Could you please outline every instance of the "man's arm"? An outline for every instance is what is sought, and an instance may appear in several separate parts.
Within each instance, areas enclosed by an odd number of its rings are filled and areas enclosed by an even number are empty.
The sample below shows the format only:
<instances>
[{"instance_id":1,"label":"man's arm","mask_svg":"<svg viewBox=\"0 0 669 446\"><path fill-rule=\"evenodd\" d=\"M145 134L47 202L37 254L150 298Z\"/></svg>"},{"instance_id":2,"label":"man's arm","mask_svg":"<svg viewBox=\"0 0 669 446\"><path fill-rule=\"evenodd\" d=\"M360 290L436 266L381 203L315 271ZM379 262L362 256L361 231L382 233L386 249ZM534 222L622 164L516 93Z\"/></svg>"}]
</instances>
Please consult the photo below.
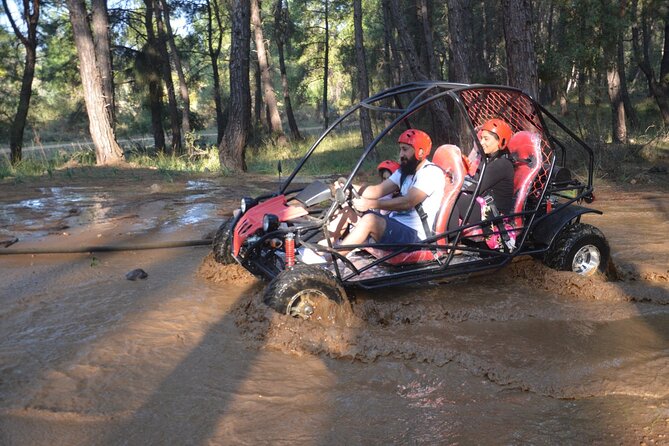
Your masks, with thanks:
<instances>
[{"instance_id":1,"label":"man's arm","mask_svg":"<svg viewBox=\"0 0 669 446\"><path fill-rule=\"evenodd\" d=\"M389 179L387 179L382 182L378 184L374 185L367 186L363 188L360 195L365 198L372 199L377 199L383 197L392 193L400 189L394 182Z\"/></svg>"},{"instance_id":2,"label":"man's arm","mask_svg":"<svg viewBox=\"0 0 669 446\"><path fill-rule=\"evenodd\" d=\"M367 198L363 198L353 199L353 207L360 212L364 212L370 209L376 209L392 211L404 211L412 209L418 204L423 202L427 196L427 194L414 186L408 192L406 196L401 196L389 199L383 200Z\"/></svg>"}]
</instances>

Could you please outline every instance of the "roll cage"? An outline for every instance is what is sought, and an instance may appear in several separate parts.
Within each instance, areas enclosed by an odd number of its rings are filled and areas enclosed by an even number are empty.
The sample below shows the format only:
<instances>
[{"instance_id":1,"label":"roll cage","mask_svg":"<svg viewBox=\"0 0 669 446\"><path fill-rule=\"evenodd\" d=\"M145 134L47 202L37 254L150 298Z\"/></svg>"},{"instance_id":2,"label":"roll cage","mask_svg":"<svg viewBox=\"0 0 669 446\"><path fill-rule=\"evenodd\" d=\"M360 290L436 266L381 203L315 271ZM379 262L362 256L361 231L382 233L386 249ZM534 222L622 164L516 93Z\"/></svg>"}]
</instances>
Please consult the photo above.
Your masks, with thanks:
<instances>
[{"instance_id":1,"label":"roll cage","mask_svg":"<svg viewBox=\"0 0 669 446\"><path fill-rule=\"evenodd\" d=\"M371 288L414 282L481 271L504 266L518 254L535 254L548 250L547 236L533 237L534 228L552 221L550 217L558 214L576 202L593 200L593 150L537 102L520 90L507 86L461 84L435 81L409 83L385 90L362 101L341 116L320 135L281 186L276 194L257 198L258 203L276 196L285 196L289 202L302 191L302 187L290 189L297 176L314 152L333 130L354 113L363 110L381 112L395 117L374 138L364 150L345 182L344 189L349 187L378 143L398 126L412 127L412 117L420 110L430 106L433 114L442 114L445 98L450 109L435 122L447 125L455 112L464 117L465 135L460 138L471 144L481 160L480 171L484 176L487 165L483 150L475 136L478 127L493 117L506 120L515 132L528 131L540 135L541 165L519 211L485 221L497 229L509 218L519 218L522 224L515 228L517 236L515 248L491 249L471 243L462 249L461 242L466 240L466 231L482 224L476 223L462 226L454 230L432 235L421 243L400 245L373 243L374 248L385 250L385 254L376 257L368 256L365 262L353 262L338 251L369 248L370 244L322 247L313 240L322 234L329 240L326 223L342 203L335 199L324 209L308 215L292 226L282 227L253 239L236 257L241 264L254 273L273 278L285 267L281 253L266 247L268 240L285 237L287 233L295 233L296 245L332 255L335 260L329 267L343 284ZM574 159L584 159L588 177L585 184L566 176L557 175L560 169L566 167L569 153L575 150L581 153ZM389 265L390 259L415 250L431 250L434 254L432 261L413 264ZM549 130L547 123L561 130L570 140L559 140ZM456 244L466 255L455 255ZM476 202L472 201L466 216L471 213Z\"/></svg>"}]
</instances>

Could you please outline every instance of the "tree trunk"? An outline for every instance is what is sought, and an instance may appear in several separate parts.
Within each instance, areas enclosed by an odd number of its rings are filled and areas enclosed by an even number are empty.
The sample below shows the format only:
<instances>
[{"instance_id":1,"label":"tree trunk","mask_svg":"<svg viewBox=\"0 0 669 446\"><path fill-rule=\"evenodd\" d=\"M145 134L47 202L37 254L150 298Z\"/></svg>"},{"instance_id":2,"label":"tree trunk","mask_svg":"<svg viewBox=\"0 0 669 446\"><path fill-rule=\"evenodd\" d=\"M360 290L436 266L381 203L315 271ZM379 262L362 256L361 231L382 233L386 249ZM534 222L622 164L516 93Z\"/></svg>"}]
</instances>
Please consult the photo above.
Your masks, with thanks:
<instances>
[{"instance_id":1,"label":"tree trunk","mask_svg":"<svg viewBox=\"0 0 669 446\"><path fill-rule=\"evenodd\" d=\"M389 0L389 9L395 29L397 30L401 50L405 57L406 61L415 80L422 81L427 80L427 77L421 68L419 58L410 36L405 31L407 27L404 19L404 15L400 9L399 0ZM432 112L433 126L433 139L439 141L445 141L449 140L448 131L452 128L450 116L442 101L434 101L430 103L430 108Z\"/></svg>"},{"instance_id":2,"label":"tree trunk","mask_svg":"<svg viewBox=\"0 0 669 446\"><path fill-rule=\"evenodd\" d=\"M472 55L471 22L467 20L470 9L469 2L464 0L448 0L448 26L451 43L451 52L452 56L449 73L449 80L454 82L471 83L471 59Z\"/></svg>"},{"instance_id":3,"label":"tree trunk","mask_svg":"<svg viewBox=\"0 0 669 446\"><path fill-rule=\"evenodd\" d=\"M414 79L421 81L427 80L428 78L421 68L419 57L410 35L405 31L408 29L405 19L405 14L400 8L399 0L389 0L390 11L397 33L399 42L401 46L401 51L405 57L408 66Z\"/></svg>"},{"instance_id":4,"label":"tree trunk","mask_svg":"<svg viewBox=\"0 0 669 446\"><path fill-rule=\"evenodd\" d=\"M393 34L393 22L390 3L390 0L382 0L384 25L384 38L386 61L388 76L388 87L401 83L403 79L401 73L402 73L400 65L401 63L396 41Z\"/></svg>"},{"instance_id":5,"label":"tree trunk","mask_svg":"<svg viewBox=\"0 0 669 446\"><path fill-rule=\"evenodd\" d=\"M262 84L260 76L260 72L259 63L257 59L254 62L253 78L254 82L253 109L254 123L255 126L262 126L263 128L267 128L267 121L263 112L262 89Z\"/></svg>"},{"instance_id":6,"label":"tree trunk","mask_svg":"<svg viewBox=\"0 0 669 446\"><path fill-rule=\"evenodd\" d=\"M568 115L569 113L569 104L568 97L566 92L562 92L559 96L560 110L560 115L564 117Z\"/></svg>"},{"instance_id":7,"label":"tree trunk","mask_svg":"<svg viewBox=\"0 0 669 446\"><path fill-rule=\"evenodd\" d=\"M485 49L483 60L485 67L485 75L487 80L498 82L497 78L498 76L494 68L499 65L497 52L497 48L502 45L502 40L503 32L498 20L499 10L498 2L483 1L482 7L484 15L483 32L484 35Z\"/></svg>"},{"instance_id":8,"label":"tree trunk","mask_svg":"<svg viewBox=\"0 0 669 446\"><path fill-rule=\"evenodd\" d=\"M627 120L633 129L637 129L639 126L638 118L631 101L627 86L627 79L624 49L624 31L621 26L616 36L616 65L618 72L618 76L621 83L621 94ZM627 14L627 6L628 0L619 0L619 12L620 22L624 24Z\"/></svg>"},{"instance_id":9,"label":"tree trunk","mask_svg":"<svg viewBox=\"0 0 669 446\"><path fill-rule=\"evenodd\" d=\"M166 28L167 40L170 49L171 55L170 59L174 65L174 68L177 73L179 84L179 90L182 101L182 131L184 135L191 132L190 115L190 106L189 91L182 65L180 56L176 46L174 35L171 25L169 7L166 0L159 0L159 5L164 18L164 23ZM193 149L189 147L189 151Z\"/></svg>"},{"instance_id":10,"label":"tree trunk","mask_svg":"<svg viewBox=\"0 0 669 446\"><path fill-rule=\"evenodd\" d=\"M113 77L113 69L110 45L109 22L107 4L107 0L91 0L91 25L97 65L101 78L106 106L110 121L112 126L115 127L115 99Z\"/></svg>"},{"instance_id":11,"label":"tree trunk","mask_svg":"<svg viewBox=\"0 0 669 446\"><path fill-rule=\"evenodd\" d=\"M162 85L158 80L152 79L149 83L149 104L151 115L151 120L155 150L160 153L164 153L166 149L165 133L162 124L162 116L163 102Z\"/></svg>"},{"instance_id":12,"label":"tree trunk","mask_svg":"<svg viewBox=\"0 0 669 446\"><path fill-rule=\"evenodd\" d=\"M277 104L276 96L271 74L268 51L265 46L259 0L251 0L251 21L253 25L257 56L263 93L263 100L268 109L270 130L274 137L282 144L286 143L283 127Z\"/></svg>"},{"instance_id":13,"label":"tree trunk","mask_svg":"<svg viewBox=\"0 0 669 446\"><path fill-rule=\"evenodd\" d=\"M145 0L145 4L144 23L147 35L147 42L141 56L141 65L140 70L148 79L149 94L148 95L148 102L151 115L151 122L154 141L154 149L160 153L164 153L166 148L165 135L163 127L163 93L160 69L160 58L153 26L153 6L151 0Z\"/></svg>"},{"instance_id":14,"label":"tree trunk","mask_svg":"<svg viewBox=\"0 0 669 446\"><path fill-rule=\"evenodd\" d=\"M393 55L391 51L390 44L392 29L390 22L388 10L387 0L382 0L383 18L384 43L383 62L386 88L395 84L395 78L392 66Z\"/></svg>"},{"instance_id":15,"label":"tree trunk","mask_svg":"<svg viewBox=\"0 0 669 446\"><path fill-rule=\"evenodd\" d=\"M279 59L280 70L284 100L284 105L289 125L293 139L298 140L302 140L294 115L291 102L286 68L284 56L284 43L287 38L287 32L286 13L283 7L283 0L277 0L275 12L275 38L277 46Z\"/></svg>"},{"instance_id":16,"label":"tree trunk","mask_svg":"<svg viewBox=\"0 0 669 446\"><path fill-rule=\"evenodd\" d=\"M612 119L612 138L614 143L627 143L627 134L625 116L625 110L622 98L622 94L621 81L617 69L614 65L607 70L607 74L608 92L611 103Z\"/></svg>"},{"instance_id":17,"label":"tree trunk","mask_svg":"<svg viewBox=\"0 0 669 446\"><path fill-rule=\"evenodd\" d=\"M626 120L622 91L622 80L619 75L618 56L617 58L619 40L621 37L621 25L618 20L612 21L606 34L603 30L601 35L603 59L605 61L607 90L611 108L611 128L612 142L617 143L627 143ZM615 1L610 3L605 0L601 0L602 11L609 13L613 12Z\"/></svg>"},{"instance_id":18,"label":"tree trunk","mask_svg":"<svg viewBox=\"0 0 669 446\"><path fill-rule=\"evenodd\" d=\"M2 0L6 15L12 27L15 34L24 46L26 53L22 78L18 107L10 129L10 160L13 166L22 160L22 153L23 139L32 92L32 86L35 70L37 45L38 41L37 36L37 28L39 20L39 16L40 4L39 0L24 1L23 17L26 22L27 30L27 34L25 37L16 24L9 10L6 0Z\"/></svg>"},{"instance_id":19,"label":"tree trunk","mask_svg":"<svg viewBox=\"0 0 669 446\"><path fill-rule=\"evenodd\" d=\"M249 134L250 114L249 68L250 46L250 6L248 0L228 0L231 10L232 32L230 54L230 111L224 136L219 147L219 160L222 168L237 172L246 170L245 155L246 144Z\"/></svg>"},{"instance_id":20,"label":"tree trunk","mask_svg":"<svg viewBox=\"0 0 669 446\"><path fill-rule=\"evenodd\" d=\"M431 13L428 9L428 4L427 0L418 0L419 14L422 27L424 41L429 75L430 78L435 80L439 78L439 70L435 55L433 35L432 34L432 26L430 21Z\"/></svg>"},{"instance_id":21,"label":"tree trunk","mask_svg":"<svg viewBox=\"0 0 669 446\"><path fill-rule=\"evenodd\" d=\"M217 131L216 145L220 145L224 133L225 123L222 106L222 100L220 82L220 76L218 62L221 50L223 30L221 21L219 5L217 0L213 0L213 9L211 0L206 0L207 14L207 20L208 50L211 61L213 81L214 97L216 115ZM218 35L216 45L214 45L213 28L213 22L212 18L215 18L218 31Z\"/></svg>"},{"instance_id":22,"label":"tree trunk","mask_svg":"<svg viewBox=\"0 0 669 446\"><path fill-rule=\"evenodd\" d=\"M172 75L169 55L166 42L168 39L160 9L159 0L152 0L153 6L153 10L156 21L156 27L158 35L157 46L161 56L161 60L160 67L168 96L168 108L170 117L171 129L171 154L182 154L181 125Z\"/></svg>"},{"instance_id":23,"label":"tree trunk","mask_svg":"<svg viewBox=\"0 0 669 446\"><path fill-rule=\"evenodd\" d=\"M669 21L665 21L664 32L663 59L662 57L660 75L659 80L655 80L651 83L652 87L651 92L655 98L662 115L665 126L669 126Z\"/></svg>"},{"instance_id":24,"label":"tree trunk","mask_svg":"<svg viewBox=\"0 0 669 446\"><path fill-rule=\"evenodd\" d=\"M89 128L96 152L96 164L101 165L118 163L124 161L124 155L116 140L106 107L100 74L96 62L93 39L87 18L86 6L84 0L67 0L75 43L79 59L79 68L89 122Z\"/></svg>"},{"instance_id":25,"label":"tree trunk","mask_svg":"<svg viewBox=\"0 0 669 446\"><path fill-rule=\"evenodd\" d=\"M538 84L537 65L531 30L530 0L502 0L504 15L503 25L506 48L508 79L509 85L519 88L536 98L538 94Z\"/></svg>"},{"instance_id":26,"label":"tree trunk","mask_svg":"<svg viewBox=\"0 0 669 446\"><path fill-rule=\"evenodd\" d=\"M545 65L550 66L554 57L553 58L554 50L553 44L554 38L554 27L555 7L554 0L549 0L548 15L545 34L545 43L543 44L544 62ZM545 75L543 79L539 79L540 83L539 94L538 100L544 104L552 103L556 99L555 95L558 90L556 86L558 78L552 74Z\"/></svg>"},{"instance_id":27,"label":"tree trunk","mask_svg":"<svg viewBox=\"0 0 669 446\"><path fill-rule=\"evenodd\" d=\"M656 101L661 113L664 125L669 127L669 20L664 20L664 36L662 58L660 66L660 76L657 78L650 61L650 43L651 37L648 25L648 12L646 8L642 8L640 12L640 20L637 19L638 0L633 0L632 3L633 24L633 41L635 58L640 68L646 77L648 84L650 93ZM641 30L637 29L639 21L641 24Z\"/></svg>"},{"instance_id":28,"label":"tree trunk","mask_svg":"<svg viewBox=\"0 0 669 446\"><path fill-rule=\"evenodd\" d=\"M624 56L623 37L621 32L618 37L617 48L617 61L616 66L618 73L618 78L620 79L621 89L621 96L624 106L625 114L632 128L636 130L639 126L638 118L633 106L628 91Z\"/></svg>"},{"instance_id":29,"label":"tree trunk","mask_svg":"<svg viewBox=\"0 0 669 446\"><path fill-rule=\"evenodd\" d=\"M325 24L324 56L323 79L322 111L324 123L324 129L327 129L329 125L328 106L328 90L329 68L329 0L324 0L324 20Z\"/></svg>"},{"instance_id":30,"label":"tree trunk","mask_svg":"<svg viewBox=\"0 0 669 446\"><path fill-rule=\"evenodd\" d=\"M11 163L15 165L22 160L22 150L23 140L32 93L32 85L35 73L36 57L36 40L34 45L25 46L26 52L18 107L10 131L10 155Z\"/></svg>"},{"instance_id":31,"label":"tree trunk","mask_svg":"<svg viewBox=\"0 0 669 446\"><path fill-rule=\"evenodd\" d=\"M366 57L363 38L362 17L362 9L361 0L353 0L354 12L355 43L357 74L357 82L359 98L361 100L369 97L369 84L366 63ZM367 108L361 108L359 117L360 121L362 140L365 148L369 146L373 139L370 117Z\"/></svg>"}]
</instances>

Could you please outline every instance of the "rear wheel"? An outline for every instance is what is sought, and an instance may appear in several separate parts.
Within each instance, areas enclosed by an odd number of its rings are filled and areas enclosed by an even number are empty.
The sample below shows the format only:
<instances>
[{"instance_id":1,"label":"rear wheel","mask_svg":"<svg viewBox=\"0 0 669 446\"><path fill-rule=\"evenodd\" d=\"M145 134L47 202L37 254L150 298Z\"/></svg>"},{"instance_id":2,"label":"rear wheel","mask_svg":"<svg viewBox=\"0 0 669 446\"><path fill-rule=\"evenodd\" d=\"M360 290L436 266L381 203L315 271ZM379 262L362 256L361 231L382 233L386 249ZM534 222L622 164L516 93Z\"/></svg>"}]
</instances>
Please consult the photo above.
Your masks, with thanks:
<instances>
[{"instance_id":1,"label":"rear wheel","mask_svg":"<svg viewBox=\"0 0 669 446\"><path fill-rule=\"evenodd\" d=\"M578 223L567 227L562 230L545 256L544 261L546 265L557 270L572 271L584 276L590 276L598 272L604 273L608 264L610 252L609 245L601 231L595 227L587 224Z\"/></svg>"},{"instance_id":2,"label":"rear wheel","mask_svg":"<svg viewBox=\"0 0 669 446\"><path fill-rule=\"evenodd\" d=\"M215 261L222 264L231 264L236 262L232 254L232 237L233 223L234 219L230 218L223 223L219 228L215 236L212 244L212 248Z\"/></svg>"},{"instance_id":3,"label":"rear wheel","mask_svg":"<svg viewBox=\"0 0 669 446\"><path fill-rule=\"evenodd\" d=\"M334 276L328 271L316 266L300 264L292 268L283 271L276 276L268 286L265 292L263 300L267 305L280 313L306 319L320 315L325 315L331 312L332 306L340 306L346 299L346 293Z\"/></svg>"}]
</instances>

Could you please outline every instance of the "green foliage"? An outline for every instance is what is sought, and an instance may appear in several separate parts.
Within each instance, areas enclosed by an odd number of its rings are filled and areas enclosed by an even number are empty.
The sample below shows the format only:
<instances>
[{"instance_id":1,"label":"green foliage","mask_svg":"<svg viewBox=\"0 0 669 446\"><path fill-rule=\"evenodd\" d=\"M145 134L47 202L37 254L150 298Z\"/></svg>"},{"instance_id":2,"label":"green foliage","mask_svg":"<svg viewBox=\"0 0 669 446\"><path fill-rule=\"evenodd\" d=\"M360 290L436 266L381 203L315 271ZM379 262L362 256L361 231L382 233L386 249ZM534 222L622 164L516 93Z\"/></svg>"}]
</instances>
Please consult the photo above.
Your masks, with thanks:
<instances>
[{"instance_id":1,"label":"green foliage","mask_svg":"<svg viewBox=\"0 0 669 446\"><path fill-rule=\"evenodd\" d=\"M301 175L316 176L348 175L362 155L361 137L359 131L355 129L325 139L319 146L316 153L311 156L300 172ZM287 175L295 169L317 138L309 138L299 142L292 142L288 145L283 147L278 145L268 144L248 155L247 162L250 171L265 174L276 174L278 161L281 161L283 176ZM376 148L380 159L397 159L397 145L389 139L384 139ZM376 163L369 158L363 168L368 174L376 172Z\"/></svg>"},{"instance_id":2,"label":"green foliage","mask_svg":"<svg viewBox=\"0 0 669 446\"><path fill-rule=\"evenodd\" d=\"M28 133L36 142L66 141L88 133L88 124L84 110L82 91L79 78L77 53L74 46L71 26L67 15L62 10L43 8L41 15L41 37L38 49L38 62L30 111Z\"/></svg>"},{"instance_id":3,"label":"green foliage","mask_svg":"<svg viewBox=\"0 0 669 446\"><path fill-rule=\"evenodd\" d=\"M140 153L137 151L132 151L126 154L128 162L140 167L144 167L155 168L163 172L170 172L174 171L183 172L214 172L219 171L218 149L213 146L202 151L197 155L190 157L186 155L179 156L161 153L152 156L145 153Z\"/></svg>"},{"instance_id":4,"label":"green foliage","mask_svg":"<svg viewBox=\"0 0 669 446\"><path fill-rule=\"evenodd\" d=\"M21 182L24 178L41 176L46 175L51 176L53 172L65 164L70 158L62 153L57 153L56 155L48 156L45 154L35 157L26 157L18 163L14 165L11 164L8 155L0 154L0 179L10 178L14 178L16 182Z\"/></svg>"},{"instance_id":5,"label":"green foliage","mask_svg":"<svg viewBox=\"0 0 669 446\"><path fill-rule=\"evenodd\" d=\"M535 41L544 101L556 104L559 96L566 95L572 105L577 102L578 87L589 106L588 110L574 109L567 119L583 134L604 142L610 133L610 111L606 106L606 73L618 33L623 35L630 90L640 115L641 125L635 138L662 131L658 109L648 97L647 81L631 61L631 24L640 19L631 16L629 5L626 14L620 14L620 3L613 0L539 0L533 3ZM88 139L88 125L79 79L77 55L65 2L45 2L41 9L37 71L26 133L26 142L42 143ZM120 139L152 134L150 111L147 106L146 66L141 70L146 39L144 2L118 2L110 11L116 106L115 130ZM289 92L300 129L322 126L321 110L323 75L325 0L283 0L288 9L285 48ZM215 128L211 61L208 52L208 40L205 2L170 0L172 23L179 33L175 37L189 87L193 129ZM352 3L344 0L328 0L329 42L328 102L331 120L354 103L357 90ZM505 50L499 2L473 2L471 6L473 47L479 65L473 67L473 82L506 83ZM0 26L0 145L7 146L9 126L15 112L23 67L23 48L7 25ZM396 30L388 29L381 0L362 0L364 37L371 94L389 86L386 69L393 62L386 59L386 31L396 37ZM435 52L444 76L448 76L450 41L448 33L448 10L446 2L427 2L433 32ZM664 38L662 25L667 13L666 2L652 0L639 3L649 14L651 63L658 74ZM267 39L280 110L284 107L278 68L274 14L275 0L261 2L264 32ZM220 0L210 4L219 6L223 27L214 31L223 37L219 65L224 109L229 92L227 68L231 36L228 3ZM422 30L414 1L398 0L407 20L407 29L400 31L411 35L423 59ZM250 163L260 171L275 171L275 162L259 148L247 156ZM163 158L155 161L165 168L196 169L189 160ZM264 141L264 129L255 127L250 141L260 148L272 146ZM91 151L81 150L74 158L79 163L91 163L93 158ZM412 79L404 58L401 62L406 81ZM205 157L211 160L210 170L218 169L217 157ZM167 111L163 109L164 127L169 129ZM186 140L187 145L195 146L195 140ZM251 59L256 54L251 42ZM580 73L583 81L576 87ZM271 148L282 154L282 148Z\"/></svg>"},{"instance_id":6,"label":"green foliage","mask_svg":"<svg viewBox=\"0 0 669 446\"><path fill-rule=\"evenodd\" d=\"M6 141L9 137L9 129L15 113L18 102L16 93L20 88L21 70L23 54L20 47L16 45L16 39L13 33L0 27L0 141Z\"/></svg>"},{"instance_id":7,"label":"green foliage","mask_svg":"<svg viewBox=\"0 0 669 446\"><path fill-rule=\"evenodd\" d=\"M291 15L295 25L293 39L295 53L291 55L296 58L297 64L302 67L302 77L301 88L298 94L298 100L303 99L314 105L318 104L322 101L325 45L325 13L324 2L320 0L295 0L289 3ZM352 31L352 5L348 2L341 0L328 0L329 44L329 78L328 87L331 94L329 105L340 109L350 107L350 65L341 63L342 59L340 52L343 46L349 42L352 37L352 32L345 33L346 21L350 21Z\"/></svg>"},{"instance_id":8,"label":"green foliage","mask_svg":"<svg viewBox=\"0 0 669 446\"><path fill-rule=\"evenodd\" d=\"M70 159L80 165L95 165L96 161L96 157L94 149L89 146L87 147L82 147L75 151L70 154ZM65 156L62 157L65 158Z\"/></svg>"}]
</instances>

